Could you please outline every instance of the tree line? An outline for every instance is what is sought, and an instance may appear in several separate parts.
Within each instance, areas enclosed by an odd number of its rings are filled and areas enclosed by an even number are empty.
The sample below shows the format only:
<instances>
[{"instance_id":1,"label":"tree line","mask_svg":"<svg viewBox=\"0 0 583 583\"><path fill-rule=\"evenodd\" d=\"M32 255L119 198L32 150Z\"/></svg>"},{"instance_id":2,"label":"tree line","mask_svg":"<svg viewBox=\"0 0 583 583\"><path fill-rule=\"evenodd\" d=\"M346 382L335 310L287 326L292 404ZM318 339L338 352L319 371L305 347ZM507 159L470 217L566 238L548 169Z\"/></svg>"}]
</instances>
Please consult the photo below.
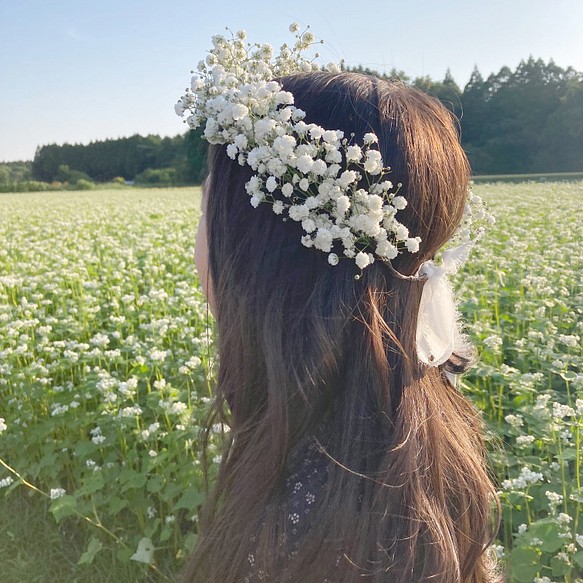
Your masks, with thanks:
<instances>
[{"instance_id":1,"label":"tree line","mask_svg":"<svg viewBox=\"0 0 583 583\"><path fill-rule=\"evenodd\" d=\"M448 70L442 82L426 76L411 79L403 71L393 70L387 75L359 66L349 70L400 81L418 88L436 97L458 117L462 144L468 155L475 174L510 174L568 172L583 171L583 74L570 67L565 69L555 64L531 57L521 62L514 71L505 66L485 79L475 67L468 83L461 90ZM194 184L202 182L206 171L206 141L201 139L200 129L173 137L145 136L136 135L125 138L93 142L87 145L53 144L39 147L30 166L30 177L37 181L62 183L84 181L102 182L115 181L133 181L144 184ZM4 178L0 165L0 184Z\"/></svg>"}]
</instances>

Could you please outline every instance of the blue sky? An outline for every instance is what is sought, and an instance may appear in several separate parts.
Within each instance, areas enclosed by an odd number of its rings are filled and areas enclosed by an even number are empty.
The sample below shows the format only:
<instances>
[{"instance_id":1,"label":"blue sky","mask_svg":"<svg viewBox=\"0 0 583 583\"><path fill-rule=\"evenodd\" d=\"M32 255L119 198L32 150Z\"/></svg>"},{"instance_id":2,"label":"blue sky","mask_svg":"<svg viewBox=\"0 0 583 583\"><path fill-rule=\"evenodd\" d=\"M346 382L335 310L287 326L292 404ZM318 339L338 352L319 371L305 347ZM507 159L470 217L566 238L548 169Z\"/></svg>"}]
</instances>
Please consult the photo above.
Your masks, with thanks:
<instances>
[{"instance_id":1,"label":"blue sky","mask_svg":"<svg viewBox=\"0 0 583 583\"><path fill-rule=\"evenodd\" d=\"M225 0L0 0L0 161L32 159L37 146L49 143L86 143L92 140L151 133L174 135L185 130L172 107L189 82L190 71L210 46L210 36L229 26L232 30L247 29L250 41L268 42L277 46L292 38L287 29L292 20L308 26L327 43L320 51L325 61L344 59L350 65L360 64L381 70L395 66L411 76L428 75L441 80L449 66L460 87L466 83L475 64L485 77L505 65L514 68L521 59L532 55L583 71L583 2L579 0L402 0L398 2L391 0L256 0L252 2Z\"/></svg>"}]
</instances>

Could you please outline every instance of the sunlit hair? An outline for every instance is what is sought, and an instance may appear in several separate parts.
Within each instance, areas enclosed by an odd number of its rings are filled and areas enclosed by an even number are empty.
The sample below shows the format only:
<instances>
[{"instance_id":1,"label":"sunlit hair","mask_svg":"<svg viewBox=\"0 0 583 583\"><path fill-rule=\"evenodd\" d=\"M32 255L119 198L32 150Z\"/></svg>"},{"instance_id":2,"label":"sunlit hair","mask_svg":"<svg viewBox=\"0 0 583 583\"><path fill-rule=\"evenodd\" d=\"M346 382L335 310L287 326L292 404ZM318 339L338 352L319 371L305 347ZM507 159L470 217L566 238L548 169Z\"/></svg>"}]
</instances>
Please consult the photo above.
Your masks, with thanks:
<instances>
[{"instance_id":1,"label":"sunlit hair","mask_svg":"<svg viewBox=\"0 0 583 583\"><path fill-rule=\"evenodd\" d=\"M216 304L220 362L214 413L208 423L224 420L231 426L218 477L201 515L199 543L182 577L185 582L235 583L243 581L248 569L249 540L256 534L259 541L255 563L268 574L266 581L305 583L372 581L398 583L482 583L498 581L487 548L494 534L497 497L485 467L481 418L469 401L448 381L442 369L424 367L415 356L416 320L423 282L397 280L380 260L369 266L357 280L354 261L341 261L337 267L328 266L326 254L300 245L300 226L273 214L269 205L251 206L244 186L253 171L230 160L221 146L210 150L210 177L206 207L210 268ZM357 144L366 132L376 132L383 158L392 168L391 181L402 183L401 193L409 201L401 219L422 241L419 254L402 253L393 263L402 273L411 274L450 239L463 213L470 171L452 116L439 102L410 87L357 73L303 73L282 79L283 88L293 93L296 105L307 112L306 121L354 135ZM273 557L286 520L284 489L291 449L325 422L329 428L320 444L326 451L328 478L308 535L284 572ZM467 356L457 354L447 366L462 369Z\"/></svg>"}]
</instances>

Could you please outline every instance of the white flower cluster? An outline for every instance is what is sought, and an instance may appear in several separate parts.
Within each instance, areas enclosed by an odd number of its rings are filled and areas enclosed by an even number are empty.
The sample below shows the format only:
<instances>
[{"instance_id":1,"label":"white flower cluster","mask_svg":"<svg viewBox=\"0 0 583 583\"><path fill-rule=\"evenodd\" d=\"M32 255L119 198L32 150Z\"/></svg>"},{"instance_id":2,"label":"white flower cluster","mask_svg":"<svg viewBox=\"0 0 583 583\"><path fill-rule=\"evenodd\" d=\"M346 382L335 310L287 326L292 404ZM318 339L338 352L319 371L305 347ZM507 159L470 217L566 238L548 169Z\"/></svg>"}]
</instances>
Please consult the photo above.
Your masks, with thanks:
<instances>
[{"instance_id":1,"label":"white flower cluster","mask_svg":"<svg viewBox=\"0 0 583 583\"><path fill-rule=\"evenodd\" d=\"M517 478L504 480L501 487L505 490L515 490L522 489L541 481L544 479L543 474L539 472L534 472L527 467L523 467L520 474Z\"/></svg>"},{"instance_id":2,"label":"white flower cluster","mask_svg":"<svg viewBox=\"0 0 583 583\"><path fill-rule=\"evenodd\" d=\"M175 106L175 111L194 129L204 124L204 137L210 144L226 144L227 155L241 165L248 165L256 172L245 186L254 208L263 202L272 204L273 213L300 223L305 234L301 237L301 244L327 252L330 265L338 265L339 257L333 250L335 242L342 243L342 256L353 259L361 270L376 259L391 261L402 251L418 252L421 238L409 236L408 228L395 218L398 211L406 208L407 200L398 194L399 186L385 179L388 172L378 148L378 137L373 133L364 134L362 145L355 144L339 131L304 123L305 112L294 106L294 96L273 79L293 73L319 70L319 66L303 57L303 52L315 41L310 31L300 33L297 24L289 26L296 39L294 47L283 45L274 59L272 46L245 43L246 31L239 31L229 40L220 34L213 37L213 46L205 61L201 61L190 88ZM326 70L339 70L336 65L327 65Z\"/></svg>"}]
</instances>

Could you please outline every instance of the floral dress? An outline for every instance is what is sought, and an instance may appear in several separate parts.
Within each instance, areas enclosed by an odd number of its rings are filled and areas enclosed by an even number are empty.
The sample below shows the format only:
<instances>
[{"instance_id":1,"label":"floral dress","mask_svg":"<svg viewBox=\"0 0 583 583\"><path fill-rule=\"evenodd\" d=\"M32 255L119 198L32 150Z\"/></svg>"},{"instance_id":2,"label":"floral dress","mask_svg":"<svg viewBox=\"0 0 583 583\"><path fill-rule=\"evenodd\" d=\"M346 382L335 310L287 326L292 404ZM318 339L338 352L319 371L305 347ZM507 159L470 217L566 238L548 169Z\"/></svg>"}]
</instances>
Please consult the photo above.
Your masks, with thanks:
<instances>
[{"instance_id":1,"label":"floral dress","mask_svg":"<svg viewBox=\"0 0 583 583\"><path fill-rule=\"evenodd\" d=\"M315 438L311 436L302 441L291 454L289 466L290 472L286 479L285 490L286 533L280 537L279 542L280 551L278 556L285 563L285 559L295 555L301 543L313 524L313 518L318 503L327 481L327 468L329 459L322 451ZM267 579L267 575L256 567L255 553L256 537L252 537L250 544L250 551L248 556L249 572L243 583L256 583Z\"/></svg>"}]
</instances>

